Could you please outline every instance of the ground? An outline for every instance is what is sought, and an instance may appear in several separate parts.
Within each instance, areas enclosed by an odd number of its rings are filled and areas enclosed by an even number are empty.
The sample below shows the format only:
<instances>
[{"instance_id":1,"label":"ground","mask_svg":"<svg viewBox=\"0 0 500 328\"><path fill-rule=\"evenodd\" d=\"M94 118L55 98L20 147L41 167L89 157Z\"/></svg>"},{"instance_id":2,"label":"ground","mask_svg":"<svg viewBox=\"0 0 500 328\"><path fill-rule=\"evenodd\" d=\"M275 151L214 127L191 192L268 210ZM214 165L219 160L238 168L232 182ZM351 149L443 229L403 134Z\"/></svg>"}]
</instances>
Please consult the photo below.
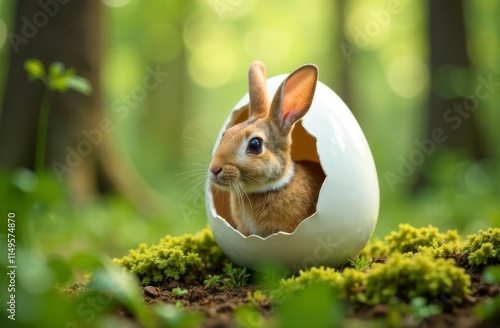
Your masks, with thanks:
<instances>
[{"instance_id":1,"label":"ground","mask_svg":"<svg viewBox=\"0 0 500 328\"><path fill-rule=\"evenodd\" d=\"M176 281L171 281L160 287L147 286L143 288L144 301L149 304L164 302L181 307L187 311L195 311L204 315L203 327L232 327L236 326L235 315L235 310L244 305L252 305L259 311L264 320L272 320L276 307L268 298L264 299L257 303L248 298L260 287L250 284L243 288L222 290L219 285L210 287L203 286L198 283L190 284L180 283ZM478 327L499 327L498 322L480 320L475 314L474 307L481 303L500 294L500 285L485 283L479 268L470 266L463 257L456 257L457 266L463 267L471 276L471 294L467 296L465 302L459 305L451 305L444 299L437 302L443 309L441 314L420 319L416 319L409 315L405 315L399 323L404 327L457 327L461 328ZM387 322L390 312L389 305L383 304L373 306L351 305L348 310L348 316L343 320L347 323L360 320L366 324L377 321ZM188 291L180 296L176 296L172 291L175 287ZM133 319L126 311L122 311L121 315ZM374 262L385 262L385 258L376 258ZM260 325L247 324L256 327ZM262 324L262 320L257 323Z\"/></svg>"}]
</instances>

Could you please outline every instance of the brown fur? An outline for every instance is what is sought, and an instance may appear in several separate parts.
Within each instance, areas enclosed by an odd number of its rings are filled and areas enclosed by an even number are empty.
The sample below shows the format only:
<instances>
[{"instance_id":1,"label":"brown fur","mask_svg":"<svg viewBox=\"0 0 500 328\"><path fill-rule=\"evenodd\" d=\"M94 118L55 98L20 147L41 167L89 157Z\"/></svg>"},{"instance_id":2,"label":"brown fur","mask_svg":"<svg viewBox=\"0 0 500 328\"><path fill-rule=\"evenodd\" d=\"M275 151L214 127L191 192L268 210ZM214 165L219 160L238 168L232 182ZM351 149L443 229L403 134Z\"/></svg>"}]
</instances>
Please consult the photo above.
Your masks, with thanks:
<instances>
[{"instance_id":1,"label":"brown fur","mask_svg":"<svg viewBox=\"0 0 500 328\"><path fill-rule=\"evenodd\" d=\"M231 192L231 211L233 219L237 222L237 227L239 231L245 235L249 235L251 232L244 222L242 215L251 208L250 213L254 226L259 232L260 236L265 237L276 232L281 231L291 233L303 220L316 212L316 205L318 198L320 189L325 176L321 167L318 163L307 161L294 162L295 172L291 182L280 189L270 191L263 193L251 193L247 194L248 198L243 196L243 209L237 200L235 194Z\"/></svg>"}]
</instances>

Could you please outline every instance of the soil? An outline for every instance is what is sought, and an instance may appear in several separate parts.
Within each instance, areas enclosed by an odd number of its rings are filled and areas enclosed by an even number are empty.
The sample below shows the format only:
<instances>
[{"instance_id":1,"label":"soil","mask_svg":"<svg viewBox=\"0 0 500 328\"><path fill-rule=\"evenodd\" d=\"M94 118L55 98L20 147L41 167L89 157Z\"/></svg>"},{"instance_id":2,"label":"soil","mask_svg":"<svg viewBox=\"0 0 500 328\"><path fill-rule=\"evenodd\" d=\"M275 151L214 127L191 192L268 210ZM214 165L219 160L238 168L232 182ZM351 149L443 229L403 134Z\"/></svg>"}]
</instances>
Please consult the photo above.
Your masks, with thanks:
<instances>
[{"instance_id":1,"label":"soil","mask_svg":"<svg viewBox=\"0 0 500 328\"><path fill-rule=\"evenodd\" d=\"M208 328L235 327L234 310L241 306L249 303L248 294L258 289L256 285L249 285L245 288L226 290L222 290L216 286L209 288L199 285L185 285L175 281L171 281L160 288L151 286L144 287L143 293L145 302L149 303L162 302L180 305L187 311L203 312L206 318L202 326ZM456 327L460 328L479 327L500 327L500 322L483 322L474 313L474 306L500 294L500 286L489 284L483 281L480 268L474 267L468 267L468 262L456 257L457 265L464 267L471 276L471 293L461 305L452 305L443 300L437 300L436 304L442 308L442 314L418 320L406 314L402 320L403 327ZM386 319L389 312L389 305L380 304L372 307L351 305L347 321L364 320ZM254 304L265 319L273 316L274 306L271 301L266 299L258 304ZM177 287L188 290L186 294L178 297L172 293L172 289ZM384 258L374 260L376 262L385 262Z\"/></svg>"},{"instance_id":2,"label":"soil","mask_svg":"<svg viewBox=\"0 0 500 328\"><path fill-rule=\"evenodd\" d=\"M173 304L180 302L186 311L195 311L204 313L206 318L203 327L219 328L228 327L234 327L234 311L239 307L249 303L248 299L248 295L253 293L258 287L251 285L242 288L226 290L221 290L219 286L214 286L210 288L198 285L190 285L181 284L176 281L171 281L161 288L150 286L145 287L143 293L144 299L147 303L162 302ZM269 300L265 300L257 306L262 314L266 319L272 315L273 305ZM172 289L177 287L188 290L188 293L180 297L173 294Z\"/></svg>"}]
</instances>

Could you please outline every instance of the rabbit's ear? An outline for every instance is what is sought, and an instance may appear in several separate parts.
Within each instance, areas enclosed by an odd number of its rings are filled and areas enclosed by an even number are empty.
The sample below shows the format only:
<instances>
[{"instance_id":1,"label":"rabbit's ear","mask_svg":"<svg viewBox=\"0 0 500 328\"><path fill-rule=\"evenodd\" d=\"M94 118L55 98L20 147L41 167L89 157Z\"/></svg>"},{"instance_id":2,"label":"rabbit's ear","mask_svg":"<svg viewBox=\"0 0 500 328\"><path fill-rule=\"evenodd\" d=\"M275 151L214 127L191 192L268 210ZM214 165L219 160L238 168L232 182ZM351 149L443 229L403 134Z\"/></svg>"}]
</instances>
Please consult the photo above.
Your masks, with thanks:
<instances>
[{"instance_id":1,"label":"rabbit's ear","mask_svg":"<svg viewBox=\"0 0 500 328\"><path fill-rule=\"evenodd\" d=\"M267 90L266 77L266 71L264 66L260 61L255 61L251 64L248 75L249 81L249 98L250 96L249 113L250 117L265 117L269 110L269 99Z\"/></svg>"},{"instance_id":2,"label":"rabbit's ear","mask_svg":"<svg viewBox=\"0 0 500 328\"><path fill-rule=\"evenodd\" d=\"M283 82L278 89L272 101L270 117L273 122L279 127L283 133L289 133L293 124L305 115L311 105L314 96L318 74L318 68L314 65L309 64L301 67L289 75Z\"/></svg>"}]
</instances>

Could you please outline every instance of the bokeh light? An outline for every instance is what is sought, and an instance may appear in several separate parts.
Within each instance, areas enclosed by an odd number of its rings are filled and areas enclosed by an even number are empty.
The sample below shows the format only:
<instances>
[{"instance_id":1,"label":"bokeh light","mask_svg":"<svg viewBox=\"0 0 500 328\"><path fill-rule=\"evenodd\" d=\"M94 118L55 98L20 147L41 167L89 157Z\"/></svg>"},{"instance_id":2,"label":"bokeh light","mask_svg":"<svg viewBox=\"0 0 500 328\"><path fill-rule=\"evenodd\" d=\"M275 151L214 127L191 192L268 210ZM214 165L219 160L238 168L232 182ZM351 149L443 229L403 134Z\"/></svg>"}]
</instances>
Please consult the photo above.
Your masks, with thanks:
<instances>
[{"instance_id":1,"label":"bokeh light","mask_svg":"<svg viewBox=\"0 0 500 328\"><path fill-rule=\"evenodd\" d=\"M207 88L214 88L222 86L232 78L238 58L236 51L237 36L232 29L224 28L222 25L210 20L209 18L199 19L200 17L194 15L186 22L183 35L183 39L188 51L188 72L193 81L200 86Z\"/></svg>"},{"instance_id":2,"label":"bokeh light","mask_svg":"<svg viewBox=\"0 0 500 328\"><path fill-rule=\"evenodd\" d=\"M386 71L386 77L391 88L395 93L402 97L409 98L415 97L423 91L428 81L428 75L429 77L427 66L423 61L423 60L415 56L408 56L400 56L394 59Z\"/></svg>"},{"instance_id":3,"label":"bokeh light","mask_svg":"<svg viewBox=\"0 0 500 328\"><path fill-rule=\"evenodd\" d=\"M244 46L246 53L267 62L268 61L276 62L284 60L290 53L291 44L290 35L281 30L258 27L256 27L247 34L244 40Z\"/></svg>"},{"instance_id":4,"label":"bokeh light","mask_svg":"<svg viewBox=\"0 0 500 328\"><path fill-rule=\"evenodd\" d=\"M225 43L218 43L214 42L213 44L200 48L193 52L188 61L188 72L193 81L199 85L206 88L215 88L225 84L232 78L235 67L237 61L237 57L232 47Z\"/></svg>"}]
</instances>

